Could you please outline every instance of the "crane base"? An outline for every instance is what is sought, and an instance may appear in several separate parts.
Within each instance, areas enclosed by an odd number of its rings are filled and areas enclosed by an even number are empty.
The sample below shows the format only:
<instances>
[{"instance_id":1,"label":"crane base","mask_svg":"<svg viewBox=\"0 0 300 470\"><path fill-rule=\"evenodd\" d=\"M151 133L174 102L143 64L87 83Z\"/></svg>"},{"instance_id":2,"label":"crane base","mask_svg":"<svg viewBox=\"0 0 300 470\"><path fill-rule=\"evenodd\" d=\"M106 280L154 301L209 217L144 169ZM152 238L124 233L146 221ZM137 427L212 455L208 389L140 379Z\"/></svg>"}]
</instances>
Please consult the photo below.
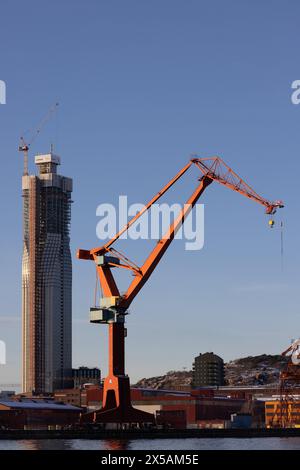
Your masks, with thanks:
<instances>
[{"instance_id":1,"label":"crane base","mask_svg":"<svg viewBox=\"0 0 300 470\"><path fill-rule=\"evenodd\" d=\"M100 410L89 414L93 416L91 416L89 422L95 423L136 423L140 424L149 423L153 424L155 422L154 415L134 408L131 406L125 409L121 409L121 407L110 409L105 410L104 408Z\"/></svg>"},{"instance_id":2,"label":"crane base","mask_svg":"<svg viewBox=\"0 0 300 470\"><path fill-rule=\"evenodd\" d=\"M154 415L134 408L131 403L131 395L129 377L126 375L115 375L111 374L106 377L104 381L103 400L103 408L99 410L82 415L81 420L82 423L124 423L155 423L155 419Z\"/></svg>"}]
</instances>

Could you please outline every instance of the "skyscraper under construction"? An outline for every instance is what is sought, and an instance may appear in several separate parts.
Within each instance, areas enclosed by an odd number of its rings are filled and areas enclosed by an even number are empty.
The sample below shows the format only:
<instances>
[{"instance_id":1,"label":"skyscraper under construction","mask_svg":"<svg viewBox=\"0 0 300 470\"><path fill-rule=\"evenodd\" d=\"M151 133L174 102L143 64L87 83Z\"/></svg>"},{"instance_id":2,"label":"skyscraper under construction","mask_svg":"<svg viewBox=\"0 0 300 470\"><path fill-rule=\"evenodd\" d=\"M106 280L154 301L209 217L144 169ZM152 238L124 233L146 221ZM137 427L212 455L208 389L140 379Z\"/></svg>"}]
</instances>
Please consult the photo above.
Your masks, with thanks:
<instances>
[{"instance_id":1,"label":"skyscraper under construction","mask_svg":"<svg viewBox=\"0 0 300 470\"><path fill-rule=\"evenodd\" d=\"M72 315L72 265L70 249L70 231L72 179L57 174L57 168L60 163L60 158L51 152L45 155L39 155L35 157L35 163L40 171L38 175L28 175L26 171L22 179L24 227L23 257L22 270L22 303L23 375L22 380L23 392L32 393L46 393L61 388L67 388L71 385L72 367L71 319Z\"/></svg>"}]
</instances>

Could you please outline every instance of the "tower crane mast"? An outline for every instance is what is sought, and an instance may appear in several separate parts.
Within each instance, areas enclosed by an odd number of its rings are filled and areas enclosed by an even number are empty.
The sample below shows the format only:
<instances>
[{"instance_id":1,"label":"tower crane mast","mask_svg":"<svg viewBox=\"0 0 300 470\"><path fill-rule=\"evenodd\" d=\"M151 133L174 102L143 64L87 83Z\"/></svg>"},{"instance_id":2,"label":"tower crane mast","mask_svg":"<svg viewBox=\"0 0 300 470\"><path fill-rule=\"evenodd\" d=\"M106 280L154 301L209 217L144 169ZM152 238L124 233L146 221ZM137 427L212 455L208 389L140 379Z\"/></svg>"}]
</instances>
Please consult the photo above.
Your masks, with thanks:
<instances>
[{"instance_id":1,"label":"tower crane mast","mask_svg":"<svg viewBox=\"0 0 300 470\"><path fill-rule=\"evenodd\" d=\"M129 378L125 373L125 317L132 302L150 277L174 238L178 230L188 215L208 186L215 181L224 186L264 206L267 214L274 214L278 208L284 207L282 201L271 202L258 194L219 157L201 158L194 156L121 230L104 245L90 250L78 250L77 255L79 259L94 261L102 290L103 296L100 301L100 306L90 309L90 321L93 323L108 324L109 330L109 372L104 382L103 399L103 408L98 412L87 414L83 420L99 422L153 422L153 416L132 407L130 397L130 389ZM175 219L141 266L132 261L113 247L114 243L180 179L192 166L196 166L200 171L200 177L194 191ZM122 296L112 272L113 268L126 269L131 271L134 277L126 292Z\"/></svg>"}]
</instances>

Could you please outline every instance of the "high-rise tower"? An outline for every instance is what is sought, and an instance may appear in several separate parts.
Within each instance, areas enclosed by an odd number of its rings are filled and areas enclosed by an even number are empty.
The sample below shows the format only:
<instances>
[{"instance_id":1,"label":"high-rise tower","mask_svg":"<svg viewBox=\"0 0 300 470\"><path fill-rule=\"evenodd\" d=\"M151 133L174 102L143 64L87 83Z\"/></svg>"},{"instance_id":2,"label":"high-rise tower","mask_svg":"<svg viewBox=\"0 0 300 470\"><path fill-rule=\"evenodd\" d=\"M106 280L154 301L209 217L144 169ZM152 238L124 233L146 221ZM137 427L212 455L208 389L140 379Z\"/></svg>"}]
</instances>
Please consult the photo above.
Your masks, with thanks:
<instances>
[{"instance_id":1,"label":"high-rise tower","mask_svg":"<svg viewBox=\"0 0 300 470\"><path fill-rule=\"evenodd\" d=\"M71 320L72 314L72 265L70 249L70 230L72 179L57 174L57 167L60 163L60 158L52 153L35 156L35 162L39 170L39 175L24 175L22 179L24 223L24 234L22 276L22 301L23 375L22 380L23 392L47 393L60 388L67 388L71 386L72 368Z\"/></svg>"}]
</instances>

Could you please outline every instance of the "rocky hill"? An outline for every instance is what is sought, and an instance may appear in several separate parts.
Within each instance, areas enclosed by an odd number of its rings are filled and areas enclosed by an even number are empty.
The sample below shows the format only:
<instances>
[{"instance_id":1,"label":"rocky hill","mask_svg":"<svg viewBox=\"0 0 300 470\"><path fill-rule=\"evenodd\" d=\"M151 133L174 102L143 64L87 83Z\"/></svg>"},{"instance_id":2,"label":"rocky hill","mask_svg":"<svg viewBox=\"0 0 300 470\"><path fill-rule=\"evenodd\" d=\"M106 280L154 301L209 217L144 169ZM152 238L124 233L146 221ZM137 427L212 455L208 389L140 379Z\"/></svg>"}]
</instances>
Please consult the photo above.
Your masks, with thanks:
<instances>
[{"instance_id":1,"label":"rocky hill","mask_svg":"<svg viewBox=\"0 0 300 470\"><path fill-rule=\"evenodd\" d=\"M148 378L144 378L137 382L134 386L140 388L163 389L171 390L174 389L179 389L182 387L188 387L191 385L192 375L191 371L170 371L165 374L166 375Z\"/></svg>"},{"instance_id":2,"label":"rocky hill","mask_svg":"<svg viewBox=\"0 0 300 470\"><path fill-rule=\"evenodd\" d=\"M274 384L278 382L280 370L284 367L288 359L278 355L268 355L265 354L257 356L250 356L231 361L225 364L225 380L227 385L259 385ZM192 375L192 371L168 371L165 375L148 378L143 378L134 385L140 388L165 389L176 389L185 388L191 385Z\"/></svg>"},{"instance_id":3,"label":"rocky hill","mask_svg":"<svg viewBox=\"0 0 300 470\"><path fill-rule=\"evenodd\" d=\"M284 367L288 359L278 355L268 355L264 354L259 356L250 356L225 363L225 380L228 385L261 385L272 384L278 382L280 370Z\"/></svg>"}]
</instances>

